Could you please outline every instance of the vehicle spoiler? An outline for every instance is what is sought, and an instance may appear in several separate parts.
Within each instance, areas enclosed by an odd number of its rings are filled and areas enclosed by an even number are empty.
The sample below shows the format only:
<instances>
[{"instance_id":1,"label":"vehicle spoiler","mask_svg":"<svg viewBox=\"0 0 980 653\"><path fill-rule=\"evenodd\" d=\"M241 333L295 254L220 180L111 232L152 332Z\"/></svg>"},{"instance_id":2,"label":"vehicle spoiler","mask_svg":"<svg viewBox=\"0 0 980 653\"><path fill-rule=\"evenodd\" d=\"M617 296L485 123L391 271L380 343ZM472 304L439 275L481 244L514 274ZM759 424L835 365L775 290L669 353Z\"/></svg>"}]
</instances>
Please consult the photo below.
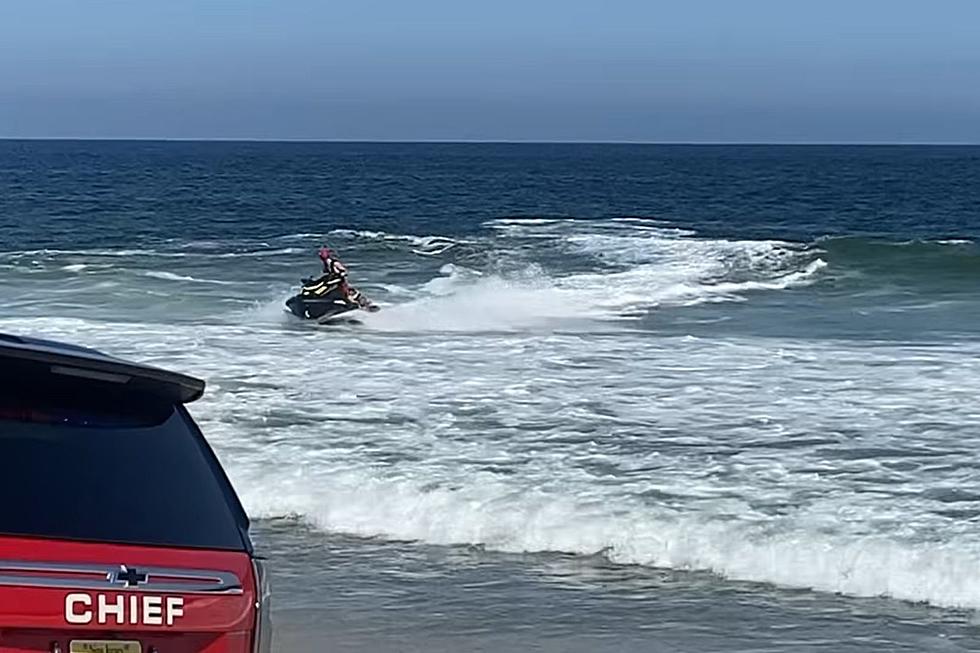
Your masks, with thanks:
<instances>
[{"instance_id":1,"label":"vehicle spoiler","mask_svg":"<svg viewBox=\"0 0 980 653\"><path fill-rule=\"evenodd\" d=\"M95 350L59 342L0 333L0 375L9 370L16 375L8 381L15 381L22 374L33 373L48 374L66 380L88 380L165 399L175 403L185 404L199 399L204 393L205 381L193 377L112 357Z\"/></svg>"}]
</instances>

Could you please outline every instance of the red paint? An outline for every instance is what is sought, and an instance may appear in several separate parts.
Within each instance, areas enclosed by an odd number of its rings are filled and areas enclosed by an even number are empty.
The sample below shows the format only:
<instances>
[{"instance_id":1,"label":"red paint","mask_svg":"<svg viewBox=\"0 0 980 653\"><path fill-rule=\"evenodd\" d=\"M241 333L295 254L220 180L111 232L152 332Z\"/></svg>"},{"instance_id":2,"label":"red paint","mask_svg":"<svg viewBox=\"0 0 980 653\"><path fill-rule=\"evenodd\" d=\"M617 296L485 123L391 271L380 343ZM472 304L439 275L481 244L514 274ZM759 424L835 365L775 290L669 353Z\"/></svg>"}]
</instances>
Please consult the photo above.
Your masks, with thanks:
<instances>
[{"instance_id":1,"label":"red paint","mask_svg":"<svg viewBox=\"0 0 980 653\"><path fill-rule=\"evenodd\" d=\"M210 551L57 541L0 536L0 560L57 563L88 563L226 571L237 576L243 589L242 594L218 595L147 592L122 590L82 590L75 588L44 588L0 585L0 653L18 653L51 651L52 643L59 642L64 653L68 653L70 639L119 639L140 641L144 653L155 647L162 653L245 653L251 651L252 635L256 620L256 582L251 558L244 552ZM170 626L130 625L68 624L65 615L66 595L79 592L93 595L104 594L111 600L121 595L128 609L131 596L176 596L183 599L183 615Z\"/></svg>"}]
</instances>

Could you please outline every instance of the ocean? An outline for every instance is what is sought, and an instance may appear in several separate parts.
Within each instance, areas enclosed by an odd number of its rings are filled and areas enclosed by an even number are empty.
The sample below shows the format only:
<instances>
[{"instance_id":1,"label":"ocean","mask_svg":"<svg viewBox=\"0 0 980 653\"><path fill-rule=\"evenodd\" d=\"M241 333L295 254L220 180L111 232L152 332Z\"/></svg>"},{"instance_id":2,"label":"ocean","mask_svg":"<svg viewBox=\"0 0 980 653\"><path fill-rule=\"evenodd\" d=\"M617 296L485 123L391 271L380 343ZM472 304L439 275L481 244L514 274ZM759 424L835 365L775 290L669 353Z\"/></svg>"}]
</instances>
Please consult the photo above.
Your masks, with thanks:
<instances>
[{"instance_id":1,"label":"ocean","mask_svg":"<svg viewBox=\"0 0 980 653\"><path fill-rule=\"evenodd\" d=\"M0 141L0 331L73 341L207 379L208 392L192 409L252 516L255 541L272 568L278 651L686 651L978 651L980 640L980 147L736 146ZM356 323L316 328L285 315L282 302L318 267L316 248L330 244L351 269L351 281L383 308Z\"/></svg>"}]
</instances>

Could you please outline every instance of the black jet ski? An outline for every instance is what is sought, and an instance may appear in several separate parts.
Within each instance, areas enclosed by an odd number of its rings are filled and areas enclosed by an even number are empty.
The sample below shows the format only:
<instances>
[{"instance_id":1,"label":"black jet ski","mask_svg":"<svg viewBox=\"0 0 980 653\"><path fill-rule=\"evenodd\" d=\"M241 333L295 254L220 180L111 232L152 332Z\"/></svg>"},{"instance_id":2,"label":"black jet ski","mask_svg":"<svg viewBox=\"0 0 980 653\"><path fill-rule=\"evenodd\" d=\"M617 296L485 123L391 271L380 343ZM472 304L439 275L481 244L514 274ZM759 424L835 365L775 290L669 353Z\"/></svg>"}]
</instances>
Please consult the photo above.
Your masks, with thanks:
<instances>
[{"instance_id":1,"label":"black jet ski","mask_svg":"<svg viewBox=\"0 0 980 653\"><path fill-rule=\"evenodd\" d=\"M359 310L374 312L380 309L358 291L348 286L348 292L344 292L343 278L326 274L318 278L303 278L301 291L286 301L287 311L300 318L324 323L332 321L340 316Z\"/></svg>"}]
</instances>

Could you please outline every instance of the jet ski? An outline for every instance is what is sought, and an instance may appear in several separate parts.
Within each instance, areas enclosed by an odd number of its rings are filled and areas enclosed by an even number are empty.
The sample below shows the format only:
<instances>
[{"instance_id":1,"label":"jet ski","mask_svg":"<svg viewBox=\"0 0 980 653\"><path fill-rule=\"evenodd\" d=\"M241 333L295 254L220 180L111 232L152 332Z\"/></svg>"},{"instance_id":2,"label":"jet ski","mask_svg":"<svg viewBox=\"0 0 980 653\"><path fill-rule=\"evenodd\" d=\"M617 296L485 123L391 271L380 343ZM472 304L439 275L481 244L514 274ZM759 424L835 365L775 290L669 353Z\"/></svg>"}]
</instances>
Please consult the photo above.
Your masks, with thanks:
<instances>
[{"instance_id":1,"label":"jet ski","mask_svg":"<svg viewBox=\"0 0 980 653\"><path fill-rule=\"evenodd\" d=\"M348 286L348 291L344 292L344 285L341 277L326 274L316 278L303 278L300 292L286 300L286 311L301 319L315 321L322 324L333 321L340 316L359 310L375 312L380 309L355 289Z\"/></svg>"}]
</instances>

